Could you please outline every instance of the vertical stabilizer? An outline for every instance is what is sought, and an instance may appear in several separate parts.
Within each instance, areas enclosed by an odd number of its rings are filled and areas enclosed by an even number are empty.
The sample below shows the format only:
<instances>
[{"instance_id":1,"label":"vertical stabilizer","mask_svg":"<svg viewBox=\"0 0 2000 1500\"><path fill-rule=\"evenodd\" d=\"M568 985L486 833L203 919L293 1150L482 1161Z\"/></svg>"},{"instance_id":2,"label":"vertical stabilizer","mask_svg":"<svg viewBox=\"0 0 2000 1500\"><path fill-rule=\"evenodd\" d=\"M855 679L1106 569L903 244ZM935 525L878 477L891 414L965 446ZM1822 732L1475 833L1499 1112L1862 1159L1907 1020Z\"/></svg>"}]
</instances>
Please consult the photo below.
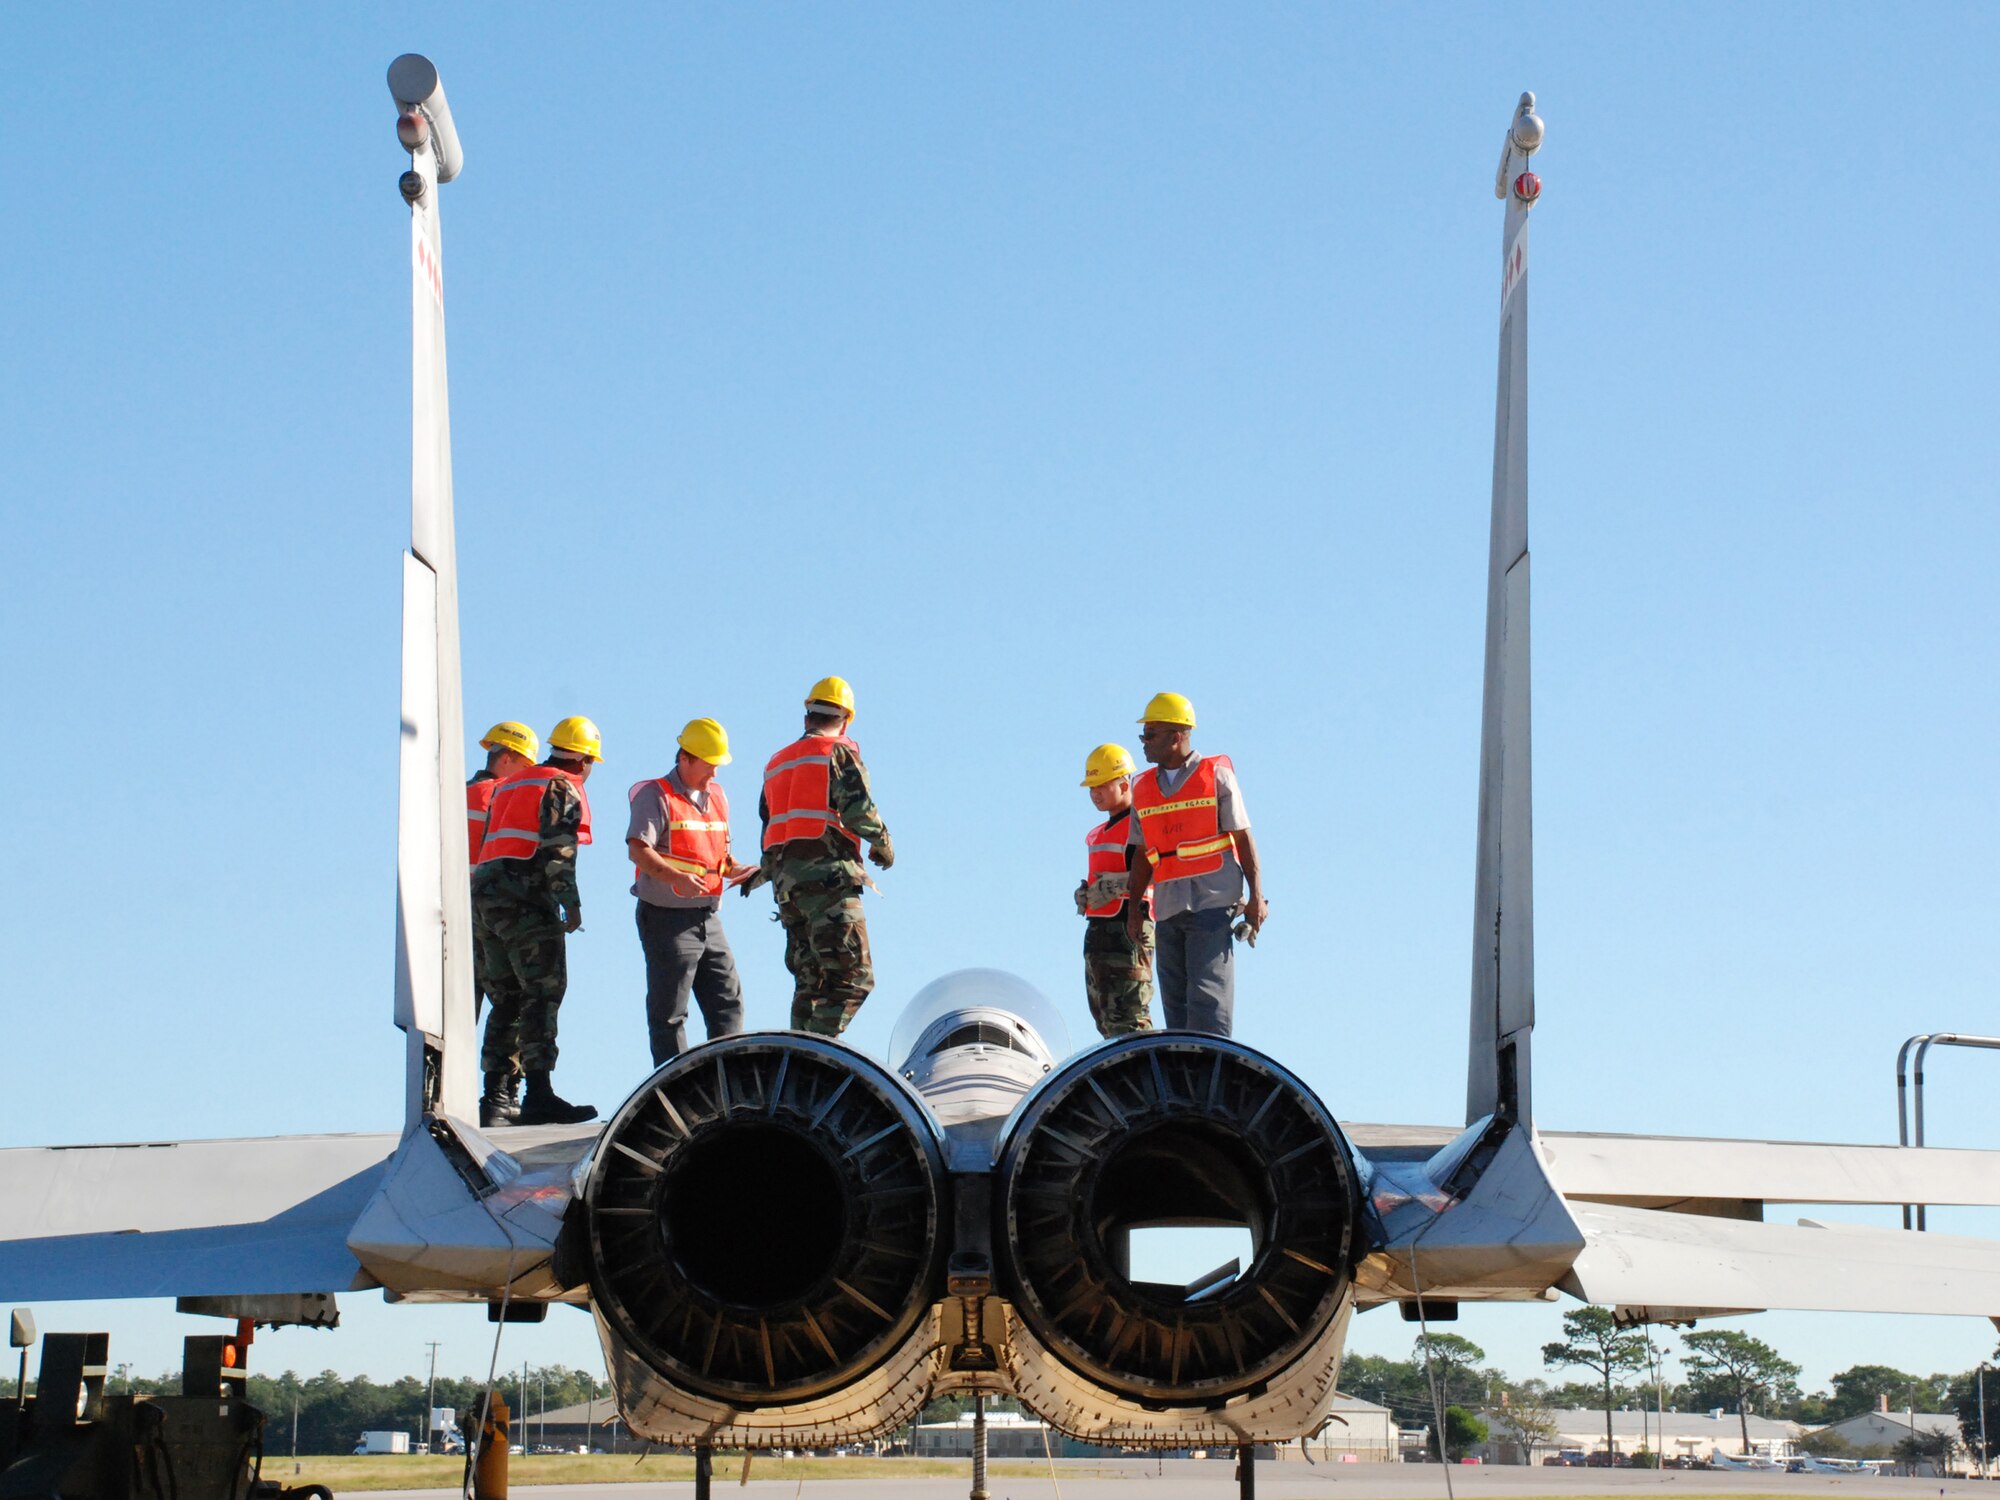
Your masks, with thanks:
<instances>
[{"instance_id":1,"label":"vertical stabilizer","mask_svg":"<svg viewBox=\"0 0 2000 1500\"><path fill-rule=\"evenodd\" d=\"M396 1024L407 1032L406 1134L432 1109L470 1119L476 1098L468 866L463 807L465 771L438 184L455 178L463 161L459 141L435 67L424 57L406 53L390 65L388 82L399 111L397 134L412 160L399 185L410 210L412 314L412 528L403 568L401 739L399 781Z\"/></svg>"},{"instance_id":2,"label":"vertical stabilizer","mask_svg":"<svg viewBox=\"0 0 2000 1500\"><path fill-rule=\"evenodd\" d=\"M1468 1123L1496 1113L1521 1122L1530 1118L1530 1042L1534 1019L1529 570L1527 515L1527 417L1528 219L1541 187L1529 164L1545 133L1532 93L1523 93L1509 128L1495 182L1496 195L1505 201L1498 371L1481 745L1467 1111Z\"/></svg>"}]
</instances>

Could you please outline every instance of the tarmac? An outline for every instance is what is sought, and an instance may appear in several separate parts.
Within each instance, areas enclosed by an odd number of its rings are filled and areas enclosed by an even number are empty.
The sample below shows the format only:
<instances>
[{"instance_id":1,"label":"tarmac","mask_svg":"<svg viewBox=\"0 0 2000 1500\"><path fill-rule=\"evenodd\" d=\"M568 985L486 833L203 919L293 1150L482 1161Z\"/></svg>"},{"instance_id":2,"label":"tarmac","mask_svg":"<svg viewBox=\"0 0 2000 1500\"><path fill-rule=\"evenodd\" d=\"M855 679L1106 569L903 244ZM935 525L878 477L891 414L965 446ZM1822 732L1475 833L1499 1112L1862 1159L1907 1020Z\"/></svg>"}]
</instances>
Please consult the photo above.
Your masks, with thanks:
<instances>
[{"instance_id":1,"label":"tarmac","mask_svg":"<svg viewBox=\"0 0 2000 1500\"><path fill-rule=\"evenodd\" d=\"M1875 1496L1889 1500L1927 1500L1931 1496L2000 1498L2000 1491L1978 1480L1714 1471L1665 1471L1506 1466L1454 1466L1450 1472L1452 1500L1583 1500L1587 1497L1645 1500L1650 1497L1809 1495L1851 1500ZM1057 1460L1054 1476L991 1475L987 1484L991 1500L1236 1500L1234 1460ZM1346 1500L1447 1500L1445 1471L1437 1465L1312 1465L1288 1459L1257 1464L1255 1493L1259 1500L1303 1500L1309 1496ZM969 1462L963 1477L867 1478L716 1480L713 1500L776 1500L805 1496L823 1500L966 1500L970 1489ZM522 1500L685 1500L693 1494L692 1480L630 1484L512 1486ZM370 1491L368 1500L452 1500L457 1490Z\"/></svg>"}]
</instances>

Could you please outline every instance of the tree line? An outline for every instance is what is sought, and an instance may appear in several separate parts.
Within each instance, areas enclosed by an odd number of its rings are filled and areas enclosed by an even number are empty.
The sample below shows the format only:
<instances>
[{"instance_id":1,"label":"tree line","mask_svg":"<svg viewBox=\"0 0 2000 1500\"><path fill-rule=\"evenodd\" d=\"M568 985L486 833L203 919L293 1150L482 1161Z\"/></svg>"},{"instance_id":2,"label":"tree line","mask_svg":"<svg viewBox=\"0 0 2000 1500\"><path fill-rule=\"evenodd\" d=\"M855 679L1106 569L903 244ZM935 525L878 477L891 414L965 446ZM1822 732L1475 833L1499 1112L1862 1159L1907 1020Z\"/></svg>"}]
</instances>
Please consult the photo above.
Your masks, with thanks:
<instances>
[{"instance_id":1,"label":"tree line","mask_svg":"<svg viewBox=\"0 0 2000 1500\"><path fill-rule=\"evenodd\" d=\"M365 1376L349 1377L328 1369L315 1376L249 1374L246 1397L265 1414L264 1450L269 1456L347 1454L366 1430L410 1432L413 1444L424 1441L427 1378L418 1374L384 1384ZM521 1368L497 1372L495 1388L510 1408L515 1445L534 1440L533 1423L540 1412L597 1401L600 1419L614 1411L607 1382L584 1370L551 1365L528 1368L524 1384ZM484 1378L438 1375L429 1393L431 1405L476 1414L487 1390ZM114 1382L114 1389L156 1394L179 1395L182 1381L177 1373Z\"/></svg>"},{"instance_id":2,"label":"tree line","mask_svg":"<svg viewBox=\"0 0 2000 1500\"><path fill-rule=\"evenodd\" d=\"M1604 1411L1608 1439L1613 1411L1660 1405L1679 1411L1723 1410L1737 1416L1748 1448L1747 1418L1756 1414L1819 1429L1875 1408L1885 1396L1892 1411L1955 1412L1967 1450L1980 1457L1978 1371L1918 1375L1881 1364L1857 1364L1832 1376L1827 1390L1808 1393L1799 1385L1800 1367L1763 1341L1733 1328L1680 1334L1676 1350L1669 1334L1620 1328L1605 1308L1582 1306L1563 1315L1563 1336L1542 1348L1544 1373L1518 1381L1488 1364L1484 1349L1458 1333L1419 1335L1408 1359L1350 1353L1342 1363L1342 1392L1390 1408L1401 1426L1438 1429L1441 1412L1445 1449L1455 1457L1494 1434L1534 1449L1554 1439L1556 1410L1582 1408ZM266 1452L291 1453L296 1412L296 1452L303 1454L346 1453L364 1431L401 1430L422 1441L427 1379L414 1374L388 1383L325 1371L315 1376L250 1374L247 1395L267 1415ZM609 1386L590 1371L552 1364L527 1370L523 1407L521 1370L500 1373L496 1386L518 1418L598 1400L610 1412ZM478 1407L486 1389L483 1378L438 1375L430 1403L464 1412ZM2000 1451L2000 1371L1986 1389L1986 1427ZM133 1391L177 1394L178 1374L128 1381ZM947 1397L927 1409L924 1420L950 1420L968 1403ZM1847 1456L1835 1434L1801 1445L1823 1456ZM1013 1409L1015 1402L995 1400L988 1410ZM1677 1357L1680 1370L1670 1375L1666 1364ZM1490 1434L1488 1416L1503 1428Z\"/></svg>"},{"instance_id":3,"label":"tree line","mask_svg":"<svg viewBox=\"0 0 2000 1500\"><path fill-rule=\"evenodd\" d=\"M1808 1393L1798 1384L1802 1368L1765 1342L1735 1329L1702 1330L1674 1336L1620 1327L1608 1309L1587 1305L1564 1314L1563 1337L1542 1347L1544 1374L1518 1381L1487 1365L1485 1351L1461 1334L1420 1334L1408 1360L1350 1353L1342 1363L1343 1392L1390 1408L1401 1425L1431 1427L1435 1452L1441 1416L1445 1448L1454 1458L1493 1434L1482 1411L1501 1425L1501 1435L1531 1450L1551 1445L1556 1434L1555 1411L1581 1408L1603 1411L1608 1446L1612 1413L1620 1409L1721 1410L1737 1416L1746 1451L1749 1416L1762 1415L1818 1430L1876 1408L1885 1396L1892 1411L1947 1412L1958 1416L1964 1448L1980 1458L1980 1410L1978 1369L1921 1376L1880 1364L1859 1364L1832 1376L1828 1390ZM1838 1434L1809 1434L1800 1446L1821 1456L1945 1458L1944 1445L1915 1433L1908 1452L1851 1451ZM1986 1424L1993 1449L2000 1449L2000 1370L1985 1384ZM1668 1361L1677 1357L1681 1371L1669 1375Z\"/></svg>"}]
</instances>

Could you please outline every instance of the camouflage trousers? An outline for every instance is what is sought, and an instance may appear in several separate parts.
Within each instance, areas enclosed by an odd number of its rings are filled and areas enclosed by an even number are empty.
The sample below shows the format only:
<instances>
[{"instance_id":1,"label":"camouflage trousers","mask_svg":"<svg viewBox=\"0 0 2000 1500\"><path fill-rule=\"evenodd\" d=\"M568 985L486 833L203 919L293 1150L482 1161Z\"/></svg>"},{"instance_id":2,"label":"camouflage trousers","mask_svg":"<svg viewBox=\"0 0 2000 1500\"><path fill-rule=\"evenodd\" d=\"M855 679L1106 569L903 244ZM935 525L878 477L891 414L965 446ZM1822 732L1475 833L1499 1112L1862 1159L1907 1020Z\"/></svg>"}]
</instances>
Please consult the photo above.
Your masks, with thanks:
<instances>
[{"instance_id":1,"label":"camouflage trousers","mask_svg":"<svg viewBox=\"0 0 2000 1500\"><path fill-rule=\"evenodd\" d=\"M1145 922L1140 940L1136 945L1128 935L1122 910L1119 916L1087 920L1084 947L1086 999L1100 1035L1107 1038L1153 1028L1150 1010L1152 994L1152 956L1155 939L1153 922Z\"/></svg>"},{"instance_id":2,"label":"camouflage trousers","mask_svg":"<svg viewBox=\"0 0 2000 1500\"><path fill-rule=\"evenodd\" d=\"M567 987L565 935L559 920L547 911L508 900L475 897L473 908L475 980L490 1002L480 1056L482 1072L527 1073L551 1071L556 1063L558 1011Z\"/></svg>"},{"instance_id":3,"label":"camouflage trousers","mask_svg":"<svg viewBox=\"0 0 2000 1500\"><path fill-rule=\"evenodd\" d=\"M831 891L794 890L779 902L778 912L786 934L785 962L796 983L790 1021L791 1028L835 1037L843 1033L875 985L867 929L859 890L839 887Z\"/></svg>"}]
</instances>

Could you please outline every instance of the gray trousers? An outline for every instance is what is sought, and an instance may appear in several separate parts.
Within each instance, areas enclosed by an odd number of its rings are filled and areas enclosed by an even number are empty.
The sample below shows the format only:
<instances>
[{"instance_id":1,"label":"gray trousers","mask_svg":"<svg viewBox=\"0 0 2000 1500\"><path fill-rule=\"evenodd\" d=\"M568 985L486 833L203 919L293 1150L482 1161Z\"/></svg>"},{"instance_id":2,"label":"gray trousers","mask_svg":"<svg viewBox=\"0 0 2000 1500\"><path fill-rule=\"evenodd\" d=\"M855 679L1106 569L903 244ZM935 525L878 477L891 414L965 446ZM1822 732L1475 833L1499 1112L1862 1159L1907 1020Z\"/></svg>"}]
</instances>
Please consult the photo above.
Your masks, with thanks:
<instances>
[{"instance_id":1,"label":"gray trousers","mask_svg":"<svg viewBox=\"0 0 2000 1500\"><path fill-rule=\"evenodd\" d=\"M1226 907L1180 913L1156 923L1156 975L1166 1028L1229 1036L1232 1028L1234 964L1230 911Z\"/></svg>"},{"instance_id":2,"label":"gray trousers","mask_svg":"<svg viewBox=\"0 0 2000 1500\"><path fill-rule=\"evenodd\" d=\"M709 1040L745 1030L740 981L718 912L697 908L672 908L637 902L637 923L645 959L647 983L646 1010L652 1060L656 1067L688 1050L686 1027L691 993L700 1008Z\"/></svg>"}]
</instances>

